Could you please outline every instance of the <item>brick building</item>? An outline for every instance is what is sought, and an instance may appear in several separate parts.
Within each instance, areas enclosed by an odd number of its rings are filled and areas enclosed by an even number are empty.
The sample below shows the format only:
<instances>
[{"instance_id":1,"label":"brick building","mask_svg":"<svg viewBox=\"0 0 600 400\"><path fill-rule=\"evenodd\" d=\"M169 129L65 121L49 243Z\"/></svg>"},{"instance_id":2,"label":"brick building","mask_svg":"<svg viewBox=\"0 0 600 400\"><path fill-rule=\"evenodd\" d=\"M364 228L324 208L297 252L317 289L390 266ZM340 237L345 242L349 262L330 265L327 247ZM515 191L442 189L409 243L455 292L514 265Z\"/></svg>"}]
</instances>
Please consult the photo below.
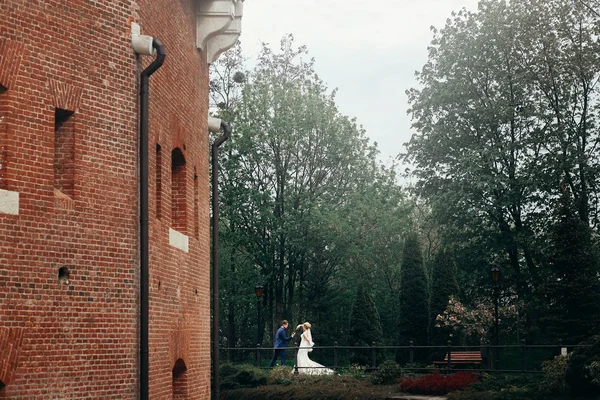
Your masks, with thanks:
<instances>
[{"instance_id":1,"label":"brick building","mask_svg":"<svg viewBox=\"0 0 600 400\"><path fill-rule=\"evenodd\" d=\"M242 0L5 0L0 2L0 399L135 399L140 397L140 282L139 74L154 58L137 54L131 49L140 25L142 34L160 39L166 50L165 64L150 77L149 143L149 399L204 399L210 397L209 173L208 96L208 64L234 43L241 31Z\"/></svg>"}]
</instances>

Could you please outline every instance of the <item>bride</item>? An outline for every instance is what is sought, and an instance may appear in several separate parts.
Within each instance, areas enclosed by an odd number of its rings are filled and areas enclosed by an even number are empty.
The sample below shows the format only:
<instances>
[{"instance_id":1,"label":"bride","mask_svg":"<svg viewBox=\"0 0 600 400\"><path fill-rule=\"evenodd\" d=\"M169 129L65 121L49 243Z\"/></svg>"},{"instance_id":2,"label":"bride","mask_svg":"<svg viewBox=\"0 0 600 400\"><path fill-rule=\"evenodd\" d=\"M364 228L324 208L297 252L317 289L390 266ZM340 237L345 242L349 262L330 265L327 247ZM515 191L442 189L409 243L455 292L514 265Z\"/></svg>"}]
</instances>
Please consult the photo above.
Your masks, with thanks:
<instances>
[{"instance_id":1,"label":"bride","mask_svg":"<svg viewBox=\"0 0 600 400\"><path fill-rule=\"evenodd\" d=\"M333 370L327 368L322 365L311 360L308 355L314 345L310 329L312 325L308 322L297 326L296 331L301 327L303 328L303 332L301 336L301 340L297 356L297 364L299 373L314 375L325 374L334 374Z\"/></svg>"}]
</instances>

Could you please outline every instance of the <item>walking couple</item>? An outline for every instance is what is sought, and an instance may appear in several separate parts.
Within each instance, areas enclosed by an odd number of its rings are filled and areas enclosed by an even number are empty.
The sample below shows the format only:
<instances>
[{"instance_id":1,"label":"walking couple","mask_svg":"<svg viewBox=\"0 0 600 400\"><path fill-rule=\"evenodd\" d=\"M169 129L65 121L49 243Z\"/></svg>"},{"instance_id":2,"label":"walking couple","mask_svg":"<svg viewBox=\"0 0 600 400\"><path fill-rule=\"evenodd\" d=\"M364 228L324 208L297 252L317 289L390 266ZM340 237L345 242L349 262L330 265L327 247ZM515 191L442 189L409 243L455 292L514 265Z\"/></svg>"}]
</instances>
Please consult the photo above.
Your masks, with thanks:
<instances>
[{"instance_id":1,"label":"walking couple","mask_svg":"<svg viewBox=\"0 0 600 400\"><path fill-rule=\"evenodd\" d=\"M296 327L296 331L302 327L301 340L297 356L297 365L299 373L314 375L325 374L334 374L333 370L327 368L320 364L313 361L308 357L308 353L312 351L313 344L311 332L311 325L308 321ZM278 357L280 358L282 366L286 364L286 353L287 341L291 340L295 335L295 331L288 337L286 331L288 327L288 320L283 320L276 334L274 346L275 348L274 354L269 367L273 367Z\"/></svg>"}]
</instances>

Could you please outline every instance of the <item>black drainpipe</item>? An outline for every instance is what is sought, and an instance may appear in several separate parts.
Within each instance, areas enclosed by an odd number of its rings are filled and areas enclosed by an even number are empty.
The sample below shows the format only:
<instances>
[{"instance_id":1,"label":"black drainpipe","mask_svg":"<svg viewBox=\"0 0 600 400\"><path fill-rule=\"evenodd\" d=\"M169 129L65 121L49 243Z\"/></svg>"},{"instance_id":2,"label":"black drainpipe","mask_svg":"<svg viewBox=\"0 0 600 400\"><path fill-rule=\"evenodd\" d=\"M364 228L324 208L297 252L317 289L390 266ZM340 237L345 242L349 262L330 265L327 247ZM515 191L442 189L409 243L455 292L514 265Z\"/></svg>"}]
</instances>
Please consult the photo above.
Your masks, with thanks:
<instances>
[{"instance_id":1,"label":"black drainpipe","mask_svg":"<svg viewBox=\"0 0 600 400\"><path fill-rule=\"evenodd\" d=\"M213 299L213 315L212 328L213 336L212 340L213 368L213 395L212 399L219 400L219 387L220 383L219 370L219 343L220 339L219 330L219 261L218 257L219 237L218 222L219 216L218 181L218 149L230 136L231 130L228 124L222 121L221 124L223 135L215 140L212 145L212 251Z\"/></svg>"},{"instance_id":2,"label":"black drainpipe","mask_svg":"<svg viewBox=\"0 0 600 400\"><path fill-rule=\"evenodd\" d=\"M140 400L149 400L149 394L149 245L148 176L148 151L149 131L148 127L149 101L149 77L162 66L166 55L164 46L158 39L153 38L152 48L156 49L157 55L155 59L141 74L140 105Z\"/></svg>"}]
</instances>

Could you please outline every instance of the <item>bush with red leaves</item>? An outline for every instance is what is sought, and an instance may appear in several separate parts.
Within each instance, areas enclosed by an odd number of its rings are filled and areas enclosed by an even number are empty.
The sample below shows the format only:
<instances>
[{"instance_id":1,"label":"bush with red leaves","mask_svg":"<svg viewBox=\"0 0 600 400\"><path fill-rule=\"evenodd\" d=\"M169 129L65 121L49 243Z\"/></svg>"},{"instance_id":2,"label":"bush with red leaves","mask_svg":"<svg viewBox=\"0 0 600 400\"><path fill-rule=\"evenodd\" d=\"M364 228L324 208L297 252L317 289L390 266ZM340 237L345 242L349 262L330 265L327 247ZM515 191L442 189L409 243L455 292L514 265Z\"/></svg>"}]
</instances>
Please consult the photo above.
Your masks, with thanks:
<instances>
[{"instance_id":1,"label":"bush with red leaves","mask_svg":"<svg viewBox=\"0 0 600 400\"><path fill-rule=\"evenodd\" d=\"M475 374L468 372L460 372L450 375L443 375L438 372L416 379L410 378L403 379L400 386L402 392L405 392L417 394L424 394L443 395L454 391L463 390L478 380L477 376Z\"/></svg>"}]
</instances>

